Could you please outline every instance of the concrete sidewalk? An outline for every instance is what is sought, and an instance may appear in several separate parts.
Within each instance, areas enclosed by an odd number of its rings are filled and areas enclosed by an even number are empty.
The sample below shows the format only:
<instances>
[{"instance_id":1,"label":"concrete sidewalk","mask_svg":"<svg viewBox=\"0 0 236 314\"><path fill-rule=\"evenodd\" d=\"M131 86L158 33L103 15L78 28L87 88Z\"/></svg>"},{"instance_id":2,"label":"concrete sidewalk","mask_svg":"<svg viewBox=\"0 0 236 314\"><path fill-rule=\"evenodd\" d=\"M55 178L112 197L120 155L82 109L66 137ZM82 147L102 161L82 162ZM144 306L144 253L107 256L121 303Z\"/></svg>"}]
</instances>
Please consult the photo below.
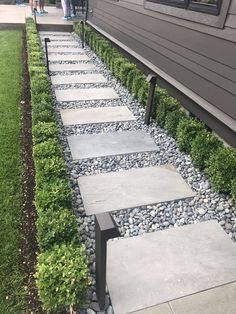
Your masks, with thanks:
<instances>
[{"instance_id":1,"label":"concrete sidewalk","mask_svg":"<svg viewBox=\"0 0 236 314\"><path fill-rule=\"evenodd\" d=\"M31 17L31 11L30 7L27 3L25 7L14 5L0 5L0 29L3 29L17 27L24 27L26 17ZM49 13L43 16L36 17L39 30L63 30L72 31L72 27L73 23L72 21L66 21L62 19L63 15L62 9L51 7L45 7L45 10Z\"/></svg>"}]
</instances>

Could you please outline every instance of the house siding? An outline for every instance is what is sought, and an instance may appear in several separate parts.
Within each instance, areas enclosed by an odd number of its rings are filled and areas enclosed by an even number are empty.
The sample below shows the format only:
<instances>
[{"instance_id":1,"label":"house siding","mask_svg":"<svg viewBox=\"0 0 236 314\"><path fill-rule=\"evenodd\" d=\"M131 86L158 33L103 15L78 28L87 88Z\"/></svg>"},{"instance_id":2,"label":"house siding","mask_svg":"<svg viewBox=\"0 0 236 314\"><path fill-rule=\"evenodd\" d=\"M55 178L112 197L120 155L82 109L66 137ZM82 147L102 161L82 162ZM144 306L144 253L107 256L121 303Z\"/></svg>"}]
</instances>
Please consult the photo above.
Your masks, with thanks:
<instances>
[{"instance_id":1,"label":"house siding","mask_svg":"<svg viewBox=\"0 0 236 314\"><path fill-rule=\"evenodd\" d=\"M142 0L128 0L124 1L102 0L89 0L89 7L93 9L93 14L89 14L89 20L103 30L149 61L154 65L185 86L194 93L198 95L230 117L236 120L236 6L236 0L231 1L224 28L222 29L193 22L171 16L150 10L145 9Z\"/></svg>"}]
</instances>

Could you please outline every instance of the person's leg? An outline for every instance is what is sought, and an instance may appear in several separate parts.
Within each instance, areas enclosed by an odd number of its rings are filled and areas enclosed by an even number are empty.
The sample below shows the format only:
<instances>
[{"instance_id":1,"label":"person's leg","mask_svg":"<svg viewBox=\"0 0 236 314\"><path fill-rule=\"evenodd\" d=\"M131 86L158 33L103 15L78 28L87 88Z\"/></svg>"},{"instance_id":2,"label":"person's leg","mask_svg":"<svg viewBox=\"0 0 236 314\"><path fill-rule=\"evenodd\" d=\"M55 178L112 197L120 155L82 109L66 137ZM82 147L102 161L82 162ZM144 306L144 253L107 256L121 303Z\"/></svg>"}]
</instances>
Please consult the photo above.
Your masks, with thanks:
<instances>
[{"instance_id":1,"label":"person's leg","mask_svg":"<svg viewBox=\"0 0 236 314\"><path fill-rule=\"evenodd\" d=\"M75 2L75 0L71 0L72 11L74 16L76 16Z\"/></svg>"},{"instance_id":2,"label":"person's leg","mask_svg":"<svg viewBox=\"0 0 236 314\"><path fill-rule=\"evenodd\" d=\"M66 0L66 15L69 19L71 16L71 12L70 1L68 0Z\"/></svg>"},{"instance_id":3,"label":"person's leg","mask_svg":"<svg viewBox=\"0 0 236 314\"><path fill-rule=\"evenodd\" d=\"M68 17L67 16L66 3L67 0L61 0L62 10L63 8L64 18Z\"/></svg>"}]
</instances>

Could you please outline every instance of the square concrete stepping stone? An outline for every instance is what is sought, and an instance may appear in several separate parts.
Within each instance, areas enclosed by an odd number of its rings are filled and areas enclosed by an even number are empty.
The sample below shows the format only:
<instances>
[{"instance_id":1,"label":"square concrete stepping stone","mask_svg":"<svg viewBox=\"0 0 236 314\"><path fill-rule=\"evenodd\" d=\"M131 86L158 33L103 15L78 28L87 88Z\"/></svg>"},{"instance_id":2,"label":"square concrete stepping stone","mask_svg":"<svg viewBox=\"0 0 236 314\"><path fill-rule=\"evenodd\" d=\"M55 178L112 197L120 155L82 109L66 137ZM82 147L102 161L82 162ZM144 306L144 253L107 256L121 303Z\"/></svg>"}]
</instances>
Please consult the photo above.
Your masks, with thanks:
<instances>
[{"instance_id":1,"label":"square concrete stepping stone","mask_svg":"<svg viewBox=\"0 0 236 314\"><path fill-rule=\"evenodd\" d=\"M97 134L80 135L76 136L71 136L67 137L73 160L81 159L92 158L133 153L140 152L155 151L157 147L150 135L142 131L125 131L123 132L117 132Z\"/></svg>"},{"instance_id":2,"label":"square concrete stepping stone","mask_svg":"<svg viewBox=\"0 0 236 314\"><path fill-rule=\"evenodd\" d=\"M75 71L87 71L96 70L96 68L94 64L90 64L88 63L86 64L50 64L49 67L50 71L55 72ZM62 93L63 95L63 92Z\"/></svg>"},{"instance_id":3,"label":"square concrete stepping stone","mask_svg":"<svg viewBox=\"0 0 236 314\"><path fill-rule=\"evenodd\" d=\"M135 120L135 118L127 106L121 106L119 107L107 107L97 108L75 109L68 109L62 110L60 111L63 123L65 125L85 124L92 123L101 123L121 121L128 121Z\"/></svg>"},{"instance_id":4,"label":"square concrete stepping stone","mask_svg":"<svg viewBox=\"0 0 236 314\"><path fill-rule=\"evenodd\" d=\"M78 46L79 46L78 42L74 41L75 40L67 41L60 40L58 41L53 41L48 43L48 46L63 46L61 47L65 46L68 47L73 46L71 47Z\"/></svg>"},{"instance_id":5,"label":"square concrete stepping stone","mask_svg":"<svg viewBox=\"0 0 236 314\"><path fill-rule=\"evenodd\" d=\"M135 169L119 172L101 174L89 176L80 177L78 181L86 213L88 215L124 209L170 201L192 197L195 195L173 166L168 165L164 166L148 167L139 169Z\"/></svg>"},{"instance_id":6,"label":"square concrete stepping stone","mask_svg":"<svg viewBox=\"0 0 236 314\"><path fill-rule=\"evenodd\" d=\"M95 100L117 99L119 98L119 97L115 90L112 88L93 88L81 89L73 89L59 90L55 90L56 97L58 101L76 101ZM66 66L68 66L67 63Z\"/></svg>"},{"instance_id":7,"label":"square concrete stepping stone","mask_svg":"<svg viewBox=\"0 0 236 314\"><path fill-rule=\"evenodd\" d=\"M170 302L170 306L175 314L197 314L201 313L212 314L223 313L227 314L236 313L236 282L228 284L212 289L211 289L195 294L182 298Z\"/></svg>"},{"instance_id":8,"label":"square concrete stepping stone","mask_svg":"<svg viewBox=\"0 0 236 314\"><path fill-rule=\"evenodd\" d=\"M180 298L236 281L236 246L215 220L192 225L160 231L130 238L125 238L114 241L108 241L107 272L107 283L115 313L123 314L132 312ZM184 305L180 311L175 311L178 303L170 302L173 313L179 314L194 313L210 313L207 311L185 311ZM235 313L217 311L213 313ZM178 306L180 309L180 302Z\"/></svg>"},{"instance_id":9,"label":"square concrete stepping stone","mask_svg":"<svg viewBox=\"0 0 236 314\"><path fill-rule=\"evenodd\" d=\"M74 54L68 54L64 55L60 54L52 54L54 55L49 54L49 61L87 61L91 59L87 56L88 55L82 54L78 55Z\"/></svg>"},{"instance_id":10,"label":"square concrete stepping stone","mask_svg":"<svg viewBox=\"0 0 236 314\"><path fill-rule=\"evenodd\" d=\"M51 77L51 81L53 85L64 84L79 84L98 83L106 83L107 81L105 77L101 74L83 74L79 75L75 74L77 75L56 75Z\"/></svg>"},{"instance_id":11,"label":"square concrete stepping stone","mask_svg":"<svg viewBox=\"0 0 236 314\"><path fill-rule=\"evenodd\" d=\"M84 50L82 48L76 47L55 47L51 46L51 48L49 45L48 49L49 55L52 53L80 53L84 54Z\"/></svg>"}]
</instances>

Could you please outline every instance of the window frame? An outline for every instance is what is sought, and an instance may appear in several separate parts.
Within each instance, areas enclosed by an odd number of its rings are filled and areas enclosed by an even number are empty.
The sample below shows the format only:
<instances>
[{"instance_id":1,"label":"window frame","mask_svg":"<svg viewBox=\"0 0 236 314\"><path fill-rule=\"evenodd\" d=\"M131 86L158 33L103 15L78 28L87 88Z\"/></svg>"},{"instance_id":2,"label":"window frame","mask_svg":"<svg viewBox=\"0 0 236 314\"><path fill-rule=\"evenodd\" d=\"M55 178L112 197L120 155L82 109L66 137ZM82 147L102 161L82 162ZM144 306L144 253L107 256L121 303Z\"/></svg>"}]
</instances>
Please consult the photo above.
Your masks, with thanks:
<instances>
[{"instance_id":1,"label":"window frame","mask_svg":"<svg viewBox=\"0 0 236 314\"><path fill-rule=\"evenodd\" d=\"M206 9L205 5L192 3L190 4L190 8L186 9L186 6L180 5L181 1L177 0L174 2L169 2L165 0L144 0L143 5L144 9L167 15L173 17L191 22L205 25L223 29L225 24L226 19L230 4L230 0L218 0L217 14L208 13L212 11L210 7ZM192 7L196 5L198 6L198 10L192 10ZM178 1L179 3L177 6L173 5ZM204 6L204 12L202 12L202 6ZM184 0L187 1L193 1L191 0Z\"/></svg>"}]
</instances>

